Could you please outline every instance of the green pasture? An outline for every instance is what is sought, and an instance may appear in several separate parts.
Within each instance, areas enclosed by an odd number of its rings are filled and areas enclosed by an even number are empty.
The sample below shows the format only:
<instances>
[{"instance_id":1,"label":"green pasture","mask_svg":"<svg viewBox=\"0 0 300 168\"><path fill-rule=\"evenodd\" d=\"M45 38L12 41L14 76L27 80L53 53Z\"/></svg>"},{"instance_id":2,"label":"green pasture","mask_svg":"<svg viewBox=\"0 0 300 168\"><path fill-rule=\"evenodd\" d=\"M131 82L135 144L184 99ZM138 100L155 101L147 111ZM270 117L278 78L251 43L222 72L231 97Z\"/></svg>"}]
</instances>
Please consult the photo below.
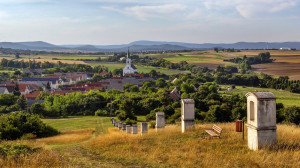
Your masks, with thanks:
<instances>
[{"instance_id":1,"label":"green pasture","mask_svg":"<svg viewBox=\"0 0 300 168\"><path fill-rule=\"evenodd\" d=\"M277 103L282 103L286 106L291 106L295 105L296 106L300 106L300 94L294 93L289 92L289 91L284 90L280 90L265 88L247 87L244 88L240 86L236 86L236 87L237 88L230 92L239 93L243 95L244 95L248 92L260 91L269 92L273 92L277 99L276 100ZM222 88L225 89L228 87L229 87L229 85L227 86L223 85ZM225 91L225 93L230 93L226 91Z\"/></svg>"},{"instance_id":2,"label":"green pasture","mask_svg":"<svg viewBox=\"0 0 300 168\"><path fill-rule=\"evenodd\" d=\"M111 123L110 119L112 119L110 117L106 117L88 116L73 116L68 118L52 119L43 119L44 122L49 125L55 128L60 131L67 131L83 129L91 128L95 128L96 130L103 129L103 131L104 131L108 130L106 129L113 126Z\"/></svg>"}]
</instances>

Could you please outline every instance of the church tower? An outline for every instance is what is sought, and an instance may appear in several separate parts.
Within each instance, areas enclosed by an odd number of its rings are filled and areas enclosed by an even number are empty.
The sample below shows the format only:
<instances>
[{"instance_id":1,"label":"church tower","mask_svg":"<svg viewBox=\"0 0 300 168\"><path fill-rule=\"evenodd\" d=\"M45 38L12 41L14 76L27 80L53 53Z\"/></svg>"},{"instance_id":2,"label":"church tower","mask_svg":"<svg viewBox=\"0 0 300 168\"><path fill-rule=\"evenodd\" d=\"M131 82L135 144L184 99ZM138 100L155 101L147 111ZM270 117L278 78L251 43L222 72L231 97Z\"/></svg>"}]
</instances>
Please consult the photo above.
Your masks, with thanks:
<instances>
[{"instance_id":1,"label":"church tower","mask_svg":"<svg viewBox=\"0 0 300 168\"><path fill-rule=\"evenodd\" d=\"M137 72L137 68L132 64L131 63L129 48L128 46L127 58L126 59L126 65L124 69L123 67L123 76L126 74L132 74L136 72Z\"/></svg>"}]
</instances>

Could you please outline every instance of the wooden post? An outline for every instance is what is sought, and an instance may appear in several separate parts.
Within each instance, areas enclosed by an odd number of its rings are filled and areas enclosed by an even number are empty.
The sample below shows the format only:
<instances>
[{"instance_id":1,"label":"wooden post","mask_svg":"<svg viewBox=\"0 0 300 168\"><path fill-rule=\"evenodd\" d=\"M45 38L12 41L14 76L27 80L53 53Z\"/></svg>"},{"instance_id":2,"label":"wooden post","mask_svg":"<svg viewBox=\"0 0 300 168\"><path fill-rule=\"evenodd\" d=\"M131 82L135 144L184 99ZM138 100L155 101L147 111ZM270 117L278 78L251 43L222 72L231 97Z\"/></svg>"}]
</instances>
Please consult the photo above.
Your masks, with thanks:
<instances>
[{"instance_id":1,"label":"wooden post","mask_svg":"<svg viewBox=\"0 0 300 168\"><path fill-rule=\"evenodd\" d=\"M242 132L243 140L244 142L244 120L242 126L242 131L243 133Z\"/></svg>"}]
</instances>

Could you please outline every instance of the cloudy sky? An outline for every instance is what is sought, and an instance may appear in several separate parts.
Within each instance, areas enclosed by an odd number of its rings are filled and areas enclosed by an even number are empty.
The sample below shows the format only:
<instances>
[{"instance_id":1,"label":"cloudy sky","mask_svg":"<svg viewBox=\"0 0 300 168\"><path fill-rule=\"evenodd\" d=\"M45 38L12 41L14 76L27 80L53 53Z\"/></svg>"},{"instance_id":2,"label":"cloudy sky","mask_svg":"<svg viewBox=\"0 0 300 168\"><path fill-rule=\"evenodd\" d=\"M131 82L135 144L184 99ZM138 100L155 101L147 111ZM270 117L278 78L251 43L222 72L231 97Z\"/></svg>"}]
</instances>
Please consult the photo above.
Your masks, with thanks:
<instances>
[{"instance_id":1,"label":"cloudy sky","mask_svg":"<svg viewBox=\"0 0 300 168\"><path fill-rule=\"evenodd\" d=\"M171 41L198 43L204 43L208 42L219 43L229 43L241 41L247 41L251 42L258 41L270 42L295 41L300 41L300 0L0 0L0 41L44 41L56 44L123 44L138 40Z\"/></svg>"}]
</instances>

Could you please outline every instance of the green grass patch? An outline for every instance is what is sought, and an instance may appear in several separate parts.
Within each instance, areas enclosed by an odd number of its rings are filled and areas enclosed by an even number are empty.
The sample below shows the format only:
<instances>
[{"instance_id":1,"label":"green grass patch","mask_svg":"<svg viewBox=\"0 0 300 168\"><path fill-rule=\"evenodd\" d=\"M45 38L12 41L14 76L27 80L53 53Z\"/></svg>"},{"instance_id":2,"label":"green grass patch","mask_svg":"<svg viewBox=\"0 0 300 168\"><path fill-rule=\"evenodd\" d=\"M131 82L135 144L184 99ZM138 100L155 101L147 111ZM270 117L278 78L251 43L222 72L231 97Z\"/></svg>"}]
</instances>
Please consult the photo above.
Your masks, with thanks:
<instances>
[{"instance_id":1,"label":"green grass patch","mask_svg":"<svg viewBox=\"0 0 300 168\"><path fill-rule=\"evenodd\" d=\"M110 121L110 117L106 117L86 116L73 116L73 117L58 119L43 119L44 122L49 125L55 128L60 131L67 131L83 129L91 128L95 128L96 131L105 132L106 132L107 128L111 127L113 126Z\"/></svg>"}]
</instances>

